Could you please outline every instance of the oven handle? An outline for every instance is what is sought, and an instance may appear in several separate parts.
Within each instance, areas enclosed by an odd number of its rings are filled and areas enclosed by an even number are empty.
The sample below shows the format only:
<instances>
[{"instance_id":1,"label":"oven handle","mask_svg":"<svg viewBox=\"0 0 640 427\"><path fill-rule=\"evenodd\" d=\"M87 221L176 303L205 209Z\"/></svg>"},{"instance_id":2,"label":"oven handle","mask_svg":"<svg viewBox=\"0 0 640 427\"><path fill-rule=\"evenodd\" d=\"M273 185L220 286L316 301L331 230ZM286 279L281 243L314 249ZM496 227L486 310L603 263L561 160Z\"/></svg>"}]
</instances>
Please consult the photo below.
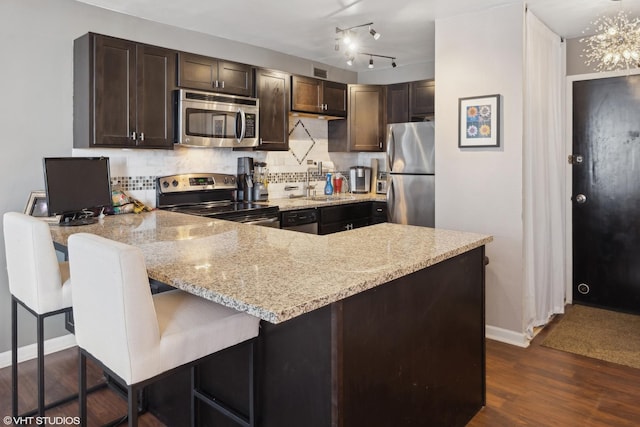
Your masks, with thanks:
<instances>
[{"instance_id":1,"label":"oven handle","mask_svg":"<svg viewBox=\"0 0 640 427\"><path fill-rule=\"evenodd\" d=\"M246 121L245 112L240 108L239 107L236 117L239 115L240 117L241 125L241 129L240 134L237 138L237 142L239 143L244 139L246 131ZM237 125L236 127L236 132L237 130Z\"/></svg>"},{"instance_id":2,"label":"oven handle","mask_svg":"<svg viewBox=\"0 0 640 427\"><path fill-rule=\"evenodd\" d=\"M263 224L279 222L279 218L277 217L273 217L271 218L262 218L250 221L244 222L244 224L253 225L259 224Z\"/></svg>"}]
</instances>

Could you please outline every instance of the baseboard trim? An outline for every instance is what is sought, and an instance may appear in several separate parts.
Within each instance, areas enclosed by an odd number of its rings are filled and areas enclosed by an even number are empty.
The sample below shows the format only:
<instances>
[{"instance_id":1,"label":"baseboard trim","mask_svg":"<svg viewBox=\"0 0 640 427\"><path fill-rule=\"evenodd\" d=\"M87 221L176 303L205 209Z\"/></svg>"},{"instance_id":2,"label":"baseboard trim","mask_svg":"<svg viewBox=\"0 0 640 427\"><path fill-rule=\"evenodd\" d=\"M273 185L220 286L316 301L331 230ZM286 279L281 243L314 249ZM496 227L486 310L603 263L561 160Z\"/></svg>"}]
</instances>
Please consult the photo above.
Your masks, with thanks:
<instances>
[{"instance_id":1,"label":"baseboard trim","mask_svg":"<svg viewBox=\"0 0 640 427\"><path fill-rule=\"evenodd\" d=\"M520 333L513 331L493 326L486 325L485 330L485 334L486 338L513 345L524 348L530 347L529 346L530 341L525 333Z\"/></svg>"},{"instance_id":2,"label":"baseboard trim","mask_svg":"<svg viewBox=\"0 0 640 427\"><path fill-rule=\"evenodd\" d=\"M45 355L57 352L72 347L76 345L75 336L72 334L67 334L62 336L49 339L44 341L44 349ZM37 347L35 343L18 348L18 363L37 358ZM11 350L10 350L0 354L0 368L11 366Z\"/></svg>"}]
</instances>

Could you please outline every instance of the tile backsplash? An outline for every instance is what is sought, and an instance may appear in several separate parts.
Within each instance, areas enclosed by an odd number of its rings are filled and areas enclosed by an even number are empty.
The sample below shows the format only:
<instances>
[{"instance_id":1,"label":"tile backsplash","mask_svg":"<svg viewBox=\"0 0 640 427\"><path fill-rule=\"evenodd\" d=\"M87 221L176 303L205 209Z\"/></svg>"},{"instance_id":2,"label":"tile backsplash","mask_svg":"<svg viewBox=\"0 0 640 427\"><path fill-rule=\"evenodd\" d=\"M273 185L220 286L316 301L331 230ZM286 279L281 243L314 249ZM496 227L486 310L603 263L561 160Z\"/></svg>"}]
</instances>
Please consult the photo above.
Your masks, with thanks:
<instances>
[{"instance_id":1,"label":"tile backsplash","mask_svg":"<svg viewBox=\"0 0 640 427\"><path fill-rule=\"evenodd\" d=\"M300 118L291 116L289 123L290 129L289 150L276 152L256 151L236 151L226 148L195 148L177 147L173 150L79 149L73 149L73 156L108 156L110 160L112 183L149 206L155 206L155 177L183 173L211 172L237 174L237 158L248 156L267 164L270 198L287 197L291 194L304 194L307 174L309 170L311 183L320 189L327 171L340 172L346 176L350 167L356 165L370 166L374 158L381 162L384 157L382 153L340 153L328 152L328 130L327 121L313 118ZM317 162L323 163L323 174L317 172Z\"/></svg>"}]
</instances>

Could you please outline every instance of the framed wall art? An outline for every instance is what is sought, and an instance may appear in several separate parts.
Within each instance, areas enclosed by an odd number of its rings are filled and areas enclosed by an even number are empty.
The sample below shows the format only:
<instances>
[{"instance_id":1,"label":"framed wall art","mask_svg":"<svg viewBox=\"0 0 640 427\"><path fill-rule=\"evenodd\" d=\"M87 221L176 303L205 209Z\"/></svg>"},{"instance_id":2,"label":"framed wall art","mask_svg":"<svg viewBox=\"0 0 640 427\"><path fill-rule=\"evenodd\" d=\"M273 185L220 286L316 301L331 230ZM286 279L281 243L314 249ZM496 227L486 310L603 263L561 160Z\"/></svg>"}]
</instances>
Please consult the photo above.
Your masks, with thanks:
<instances>
[{"instance_id":1,"label":"framed wall art","mask_svg":"<svg viewBox=\"0 0 640 427\"><path fill-rule=\"evenodd\" d=\"M458 145L460 148L479 147L500 147L500 95L488 95L475 97L459 98L459 141Z\"/></svg>"}]
</instances>

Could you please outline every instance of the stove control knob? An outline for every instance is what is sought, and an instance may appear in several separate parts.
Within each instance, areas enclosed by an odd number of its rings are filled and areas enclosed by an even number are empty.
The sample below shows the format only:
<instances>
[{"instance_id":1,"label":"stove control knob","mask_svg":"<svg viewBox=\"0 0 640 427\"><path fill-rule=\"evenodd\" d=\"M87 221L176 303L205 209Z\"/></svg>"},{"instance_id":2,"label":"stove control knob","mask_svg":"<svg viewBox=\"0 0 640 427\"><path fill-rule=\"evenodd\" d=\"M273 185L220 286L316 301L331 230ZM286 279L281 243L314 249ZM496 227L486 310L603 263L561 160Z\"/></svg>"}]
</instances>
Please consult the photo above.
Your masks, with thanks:
<instances>
[{"instance_id":1,"label":"stove control knob","mask_svg":"<svg viewBox=\"0 0 640 427\"><path fill-rule=\"evenodd\" d=\"M163 188L167 188L169 187L169 183L167 181L163 181L162 184Z\"/></svg>"},{"instance_id":2,"label":"stove control knob","mask_svg":"<svg viewBox=\"0 0 640 427\"><path fill-rule=\"evenodd\" d=\"M172 182L172 185L175 187L177 187L179 183L178 182L178 181L174 179Z\"/></svg>"},{"instance_id":3,"label":"stove control knob","mask_svg":"<svg viewBox=\"0 0 640 427\"><path fill-rule=\"evenodd\" d=\"M224 184L229 184L229 177L225 177L224 180Z\"/></svg>"},{"instance_id":4,"label":"stove control knob","mask_svg":"<svg viewBox=\"0 0 640 427\"><path fill-rule=\"evenodd\" d=\"M231 184L234 184L236 180L235 181L235 177L231 176L233 177L230 177L230 180Z\"/></svg>"}]
</instances>

